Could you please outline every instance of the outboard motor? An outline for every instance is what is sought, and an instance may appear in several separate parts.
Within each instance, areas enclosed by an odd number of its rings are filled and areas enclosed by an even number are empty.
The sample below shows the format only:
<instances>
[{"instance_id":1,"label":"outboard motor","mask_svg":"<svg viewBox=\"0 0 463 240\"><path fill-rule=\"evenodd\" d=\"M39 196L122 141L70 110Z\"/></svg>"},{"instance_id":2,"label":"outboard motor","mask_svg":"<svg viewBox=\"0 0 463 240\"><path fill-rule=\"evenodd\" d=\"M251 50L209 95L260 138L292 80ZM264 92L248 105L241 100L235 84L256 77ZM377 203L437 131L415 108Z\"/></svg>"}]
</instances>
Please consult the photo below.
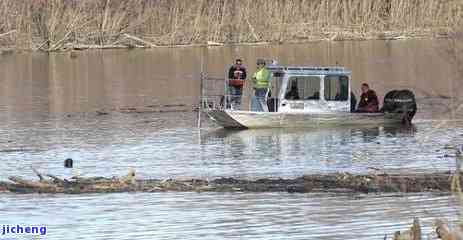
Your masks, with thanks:
<instances>
[{"instance_id":1,"label":"outboard motor","mask_svg":"<svg viewBox=\"0 0 463 240\"><path fill-rule=\"evenodd\" d=\"M402 124L410 124L417 110L417 106L414 93L409 90L392 90L385 95L384 100L383 106L381 111L387 113L403 113L402 120Z\"/></svg>"}]
</instances>

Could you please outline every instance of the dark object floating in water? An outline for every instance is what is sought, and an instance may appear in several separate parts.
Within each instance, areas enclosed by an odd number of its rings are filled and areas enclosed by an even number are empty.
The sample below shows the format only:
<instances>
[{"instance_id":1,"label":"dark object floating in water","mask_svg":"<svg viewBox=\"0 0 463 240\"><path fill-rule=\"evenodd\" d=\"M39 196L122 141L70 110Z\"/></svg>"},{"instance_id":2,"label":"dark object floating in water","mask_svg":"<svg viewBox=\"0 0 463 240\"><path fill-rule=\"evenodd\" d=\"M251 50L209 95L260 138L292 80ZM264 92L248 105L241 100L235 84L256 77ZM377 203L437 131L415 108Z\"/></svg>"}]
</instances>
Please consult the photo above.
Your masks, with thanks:
<instances>
[{"instance_id":1,"label":"dark object floating in water","mask_svg":"<svg viewBox=\"0 0 463 240\"><path fill-rule=\"evenodd\" d=\"M122 107L115 110L119 112L122 113L158 113L179 112L186 112L193 111L190 106L183 104L172 104L168 105L150 105L143 107Z\"/></svg>"},{"instance_id":2,"label":"dark object floating in water","mask_svg":"<svg viewBox=\"0 0 463 240\"><path fill-rule=\"evenodd\" d=\"M439 98L446 99L451 99L451 97L450 96L442 95L438 95Z\"/></svg>"},{"instance_id":3,"label":"dark object floating in water","mask_svg":"<svg viewBox=\"0 0 463 240\"><path fill-rule=\"evenodd\" d=\"M9 149L0 149L0 153L6 153L23 152L38 152L42 150L36 149L20 148L11 148Z\"/></svg>"},{"instance_id":4,"label":"dark object floating in water","mask_svg":"<svg viewBox=\"0 0 463 240\"><path fill-rule=\"evenodd\" d=\"M184 104L166 104L164 105L161 106L167 108L172 107L186 107L186 105Z\"/></svg>"},{"instance_id":5,"label":"dark object floating in water","mask_svg":"<svg viewBox=\"0 0 463 240\"><path fill-rule=\"evenodd\" d=\"M67 158L64 162L64 167L67 168L73 168L73 160L71 158Z\"/></svg>"},{"instance_id":6,"label":"dark object floating in water","mask_svg":"<svg viewBox=\"0 0 463 240\"><path fill-rule=\"evenodd\" d=\"M108 115L110 113L103 111L101 111L97 110L96 113L98 116L104 115Z\"/></svg>"}]
</instances>

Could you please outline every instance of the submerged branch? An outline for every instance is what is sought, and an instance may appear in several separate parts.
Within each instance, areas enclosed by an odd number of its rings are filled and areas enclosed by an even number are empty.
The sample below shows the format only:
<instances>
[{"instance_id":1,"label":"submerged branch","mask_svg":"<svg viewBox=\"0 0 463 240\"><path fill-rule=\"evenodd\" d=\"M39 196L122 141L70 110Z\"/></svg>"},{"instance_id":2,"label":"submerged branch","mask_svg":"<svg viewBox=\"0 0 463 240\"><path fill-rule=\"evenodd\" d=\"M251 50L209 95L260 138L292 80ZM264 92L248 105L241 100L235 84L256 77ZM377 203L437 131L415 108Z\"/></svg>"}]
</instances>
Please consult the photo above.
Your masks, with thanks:
<instances>
[{"instance_id":1,"label":"submerged branch","mask_svg":"<svg viewBox=\"0 0 463 240\"><path fill-rule=\"evenodd\" d=\"M3 37L9 35L13 33L16 33L17 32L16 28L15 30L11 30L7 32L3 33L0 33L0 37Z\"/></svg>"},{"instance_id":2,"label":"submerged branch","mask_svg":"<svg viewBox=\"0 0 463 240\"><path fill-rule=\"evenodd\" d=\"M130 35L126 33L122 35L127 38L141 43L150 47L157 47L157 45L155 44L142 39L135 36Z\"/></svg>"}]
</instances>

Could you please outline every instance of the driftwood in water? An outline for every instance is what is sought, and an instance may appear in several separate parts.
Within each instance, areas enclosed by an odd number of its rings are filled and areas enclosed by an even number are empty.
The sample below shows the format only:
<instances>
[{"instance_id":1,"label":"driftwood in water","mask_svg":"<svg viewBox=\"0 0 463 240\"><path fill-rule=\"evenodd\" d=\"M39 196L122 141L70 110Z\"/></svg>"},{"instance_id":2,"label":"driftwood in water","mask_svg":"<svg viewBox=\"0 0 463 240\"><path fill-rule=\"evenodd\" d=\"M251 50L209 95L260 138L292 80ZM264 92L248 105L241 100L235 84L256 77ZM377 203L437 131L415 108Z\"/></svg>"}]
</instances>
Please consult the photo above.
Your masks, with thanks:
<instances>
[{"instance_id":1,"label":"driftwood in water","mask_svg":"<svg viewBox=\"0 0 463 240\"><path fill-rule=\"evenodd\" d=\"M52 175L45 175L51 179L46 180L42 174L36 174L42 177L40 181L33 181L25 180L19 177L9 177L10 182L0 182L0 188L11 192L32 193L82 193L105 192L125 192L130 191L151 192L174 191L194 191L233 192L297 192L301 193L329 191L358 192L366 193L373 192L413 192L436 191L451 191L451 179L453 174L449 172L435 173L406 174L354 175L345 173L308 175L292 179L269 179L247 180L231 178L220 178L213 180L191 179L185 180L177 179L159 180L155 179L141 180L136 180L134 170L125 177L117 178L105 178L101 177L85 178L80 177L69 180L59 178Z\"/></svg>"},{"instance_id":2,"label":"driftwood in water","mask_svg":"<svg viewBox=\"0 0 463 240\"><path fill-rule=\"evenodd\" d=\"M435 222L436 229L436 233L439 238L443 240L463 240L463 227L461 224L459 227L452 229L449 228L447 224L443 221L439 219L438 218Z\"/></svg>"},{"instance_id":3,"label":"driftwood in water","mask_svg":"<svg viewBox=\"0 0 463 240\"><path fill-rule=\"evenodd\" d=\"M438 239L445 240L463 240L463 225L461 224L457 226L452 229L443 221L439 219L436 219L433 228L437 235ZM397 231L394 235L393 240L422 240L422 233L420 224L418 218L415 218L411 227L411 228L405 231ZM384 239L388 239L386 235Z\"/></svg>"},{"instance_id":4,"label":"driftwood in water","mask_svg":"<svg viewBox=\"0 0 463 240\"><path fill-rule=\"evenodd\" d=\"M435 231L437 235L438 239L445 240L463 240L463 225L460 225L452 229L443 221L439 219L436 219L434 226ZM418 218L415 218L412 226L409 230L403 231L397 231L394 235L393 240L422 240L421 234L422 236L421 227ZM387 239L387 237L384 238Z\"/></svg>"},{"instance_id":5,"label":"driftwood in water","mask_svg":"<svg viewBox=\"0 0 463 240\"><path fill-rule=\"evenodd\" d=\"M402 232L400 231L395 232L393 240L421 240L421 226L418 218L415 218L413 222L413 224L410 229Z\"/></svg>"}]
</instances>

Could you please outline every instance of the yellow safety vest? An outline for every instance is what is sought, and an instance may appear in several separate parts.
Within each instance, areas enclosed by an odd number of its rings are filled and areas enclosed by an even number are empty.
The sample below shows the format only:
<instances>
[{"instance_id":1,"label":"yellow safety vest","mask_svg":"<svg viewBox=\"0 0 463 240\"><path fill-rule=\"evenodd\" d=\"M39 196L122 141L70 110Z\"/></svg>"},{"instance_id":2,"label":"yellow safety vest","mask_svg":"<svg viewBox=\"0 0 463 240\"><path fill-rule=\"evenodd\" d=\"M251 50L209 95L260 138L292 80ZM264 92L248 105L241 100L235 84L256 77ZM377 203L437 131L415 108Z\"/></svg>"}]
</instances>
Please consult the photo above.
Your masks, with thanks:
<instances>
[{"instance_id":1,"label":"yellow safety vest","mask_svg":"<svg viewBox=\"0 0 463 240\"><path fill-rule=\"evenodd\" d=\"M254 83L254 87L257 88L269 88L270 83L270 79L271 75L269 71L264 67L254 73L253 77Z\"/></svg>"}]
</instances>

